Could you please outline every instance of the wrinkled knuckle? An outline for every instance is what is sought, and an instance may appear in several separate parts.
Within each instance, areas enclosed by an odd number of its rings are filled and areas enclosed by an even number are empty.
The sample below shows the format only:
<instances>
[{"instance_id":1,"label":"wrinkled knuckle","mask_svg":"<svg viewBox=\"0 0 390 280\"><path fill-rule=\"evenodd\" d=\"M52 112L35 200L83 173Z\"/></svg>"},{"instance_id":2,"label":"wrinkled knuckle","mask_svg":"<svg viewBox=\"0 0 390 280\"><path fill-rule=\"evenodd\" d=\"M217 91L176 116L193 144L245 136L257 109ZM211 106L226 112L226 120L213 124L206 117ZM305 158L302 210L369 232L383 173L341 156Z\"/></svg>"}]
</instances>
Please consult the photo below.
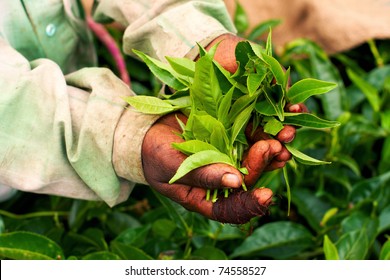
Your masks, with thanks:
<instances>
[{"instance_id":1,"label":"wrinkled knuckle","mask_svg":"<svg viewBox=\"0 0 390 280\"><path fill-rule=\"evenodd\" d=\"M199 185L201 187L209 189L213 189L218 188L218 186L213 178L215 178L215 173L211 168L207 168L210 166L205 166L204 168L200 168L196 174L196 181Z\"/></svg>"},{"instance_id":2,"label":"wrinkled knuckle","mask_svg":"<svg viewBox=\"0 0 390 280\"><path fill-rule=\"evenodd\" d=\"M282 147L283 147L281 143L280 142L280 141L273 139L271 140L267 140L270 142L268 142L270 146L270 149L271 153L280 153L282 151Z\"/></svg>"}]
</instances>

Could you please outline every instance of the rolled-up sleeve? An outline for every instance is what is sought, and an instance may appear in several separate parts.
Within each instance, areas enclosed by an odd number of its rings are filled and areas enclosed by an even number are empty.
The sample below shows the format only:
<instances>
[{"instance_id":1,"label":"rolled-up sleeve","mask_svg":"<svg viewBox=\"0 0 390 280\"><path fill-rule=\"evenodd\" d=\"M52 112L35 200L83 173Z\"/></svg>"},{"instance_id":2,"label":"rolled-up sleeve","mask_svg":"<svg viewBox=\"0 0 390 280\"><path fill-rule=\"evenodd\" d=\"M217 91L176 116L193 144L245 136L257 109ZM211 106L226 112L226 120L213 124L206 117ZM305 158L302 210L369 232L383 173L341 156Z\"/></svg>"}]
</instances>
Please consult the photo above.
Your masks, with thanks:
<instances>
[{"instance_id":1,"label":"rolled-up sleeve","mask_svg":"<svg viewBox=\"0 0 390 280\"><path fill-rule=\"evenodd\" d=\"M102 68L84 68L65 75L58 65L51 60L43 58L30 61L10 46L8 42L0 38L0 183L24 191L64 196L74 198L105 201L108 205L113 206L127 199L136 183L146 183L142 167L141 148L145 133L159 116L141 114L129 108L123 98L134 94L129 87L113 74L110 70ZM160 59L166 56L196 56L196 42L207 42L222 34L235 31L222 1L102 1L98 2L96 17L115 19L125 25L124 46L126 54L131 54L131 49L138 49Z\"/></svg>"},{"instance_id":2,"label":"rolled-up sleeve","mask_svg":"<svg viewBox=\"0 0 390 280\"><path fill-rule=\"evenodd\" d=\"M126 181L118 175L112 160L114 152L128 155L131 163L140 162L140 148L133 148L136 152L125 150L125 145L114 146L117 128L125 126L131 135L126 138L130 141L127 146L139 145L143 138L130 132L148 129L157 116L142 115L140 122L132 121L134 112L124 109L126 104L121 97L132 95L132 91L109 70L102 68L85 68L66 76L54 62L46 59L40 59L30 62L0 39L0 177L1 183L25 191L58 195L81 199L102 200L112 206L128 198L135 182L144 182L142 175L133 165L127 166Z\"/></svg>"},{"instance_id":3,"label":"rolled-up sleeve","mask_svg":"<svg viewBox=\"0 0 390 280\"><path fill-rule=\"evenodd\" d=\"M96 20L104 21L110 18L119 22L126 27L124 38L123 40L125 53L131 54L133 49L137 49L163 61L167 55L168 56L196 58L197 50L197 43L206 45L218 36L223 34L236 32L235 28L228 13L224 2L220 0L199 0L195 1L173 0L151 0L147 1L125 0L119 0L115 1L107 0L100 0L95 11L94 16Z\"/></svg>"}]
</instances>

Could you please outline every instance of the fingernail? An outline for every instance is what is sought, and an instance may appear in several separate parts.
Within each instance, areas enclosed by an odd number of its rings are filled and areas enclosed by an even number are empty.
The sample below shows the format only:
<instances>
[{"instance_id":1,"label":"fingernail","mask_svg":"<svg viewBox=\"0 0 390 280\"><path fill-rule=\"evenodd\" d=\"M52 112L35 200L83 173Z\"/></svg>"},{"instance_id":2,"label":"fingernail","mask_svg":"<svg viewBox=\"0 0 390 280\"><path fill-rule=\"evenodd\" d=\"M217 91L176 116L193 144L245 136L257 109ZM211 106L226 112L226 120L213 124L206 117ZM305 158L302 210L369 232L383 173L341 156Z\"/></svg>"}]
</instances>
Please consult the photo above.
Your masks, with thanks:
<instances>
[{"instance_id":1,"label":"fingernail","mask_svg":"<svg viewBox=\"0 0 390 280\"><path fill-rule=\"evenodd\" d=\"M239 177L235 174L227 173L223 175L221 182L222 186L230 188L237 188L241 186L241 181Z\"/></svg>"},{"instance_id":2,"label":"fingernail","mask_svg":"<svg viewBox=\"0 0 390 280\"><path fill-rule=\"evenodd\" d=\"M295 137L295 134L289 137L290 138L285 139L284 143L289 143L293 141Z\"/></svg>"},{"instance_id":3,"label":"fingernail","mask_svg":"<svg viewBox=\"0 0 390 280\"><path fill-rule=\"evenodd\" d=\"M258 188L260 189L256 189L256 190L254 193L258 200L259 204L263 205L268 206L271 204L272 200L273 193L272 190L271 190L267 188Z\"/></svg>"},{"instance_id":4,"label":"fingernail","mask_svg":"<svg viewBox=\"0 0 390 280\"><path fill-rule=\"evenodd\" d=\"M289 111L293 113L299 113L301 110L300 106L298 105L300 104L294 104L289 107Z\"/></svg>"}]
</instances>

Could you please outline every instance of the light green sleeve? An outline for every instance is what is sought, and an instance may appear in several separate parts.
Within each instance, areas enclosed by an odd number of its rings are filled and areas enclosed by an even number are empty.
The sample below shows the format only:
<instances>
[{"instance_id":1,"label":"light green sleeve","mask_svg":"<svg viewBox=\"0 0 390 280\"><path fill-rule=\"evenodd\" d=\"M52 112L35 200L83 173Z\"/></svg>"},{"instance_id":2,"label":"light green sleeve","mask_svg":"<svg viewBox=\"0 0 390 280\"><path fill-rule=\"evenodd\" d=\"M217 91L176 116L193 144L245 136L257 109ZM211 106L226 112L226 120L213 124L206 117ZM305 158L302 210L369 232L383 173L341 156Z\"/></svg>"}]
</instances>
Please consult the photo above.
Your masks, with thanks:
<instances>
[{"instance_id":1,"label":"light green sleeve","mask_svg":"<svg viewBox=\"0 0 390 280\"><path fill-rule=\"evenodd\" d=\"M160 60L164 60L166 56L186 57L195 58L198 52L197 43L205 45L220 35L228 33L235 33L236 30L227 11L224 1L220 0L197 0L193 1L183 0L147 0L143 1L133 0L100 0L95 11L94 16L96 20L104 21L110 18L119 22L126 27L123 41L124 45L124 52L128 54L132 54L132 49L140 50Z\"/></svg>"},{"instance_id":2,"label":"light green sleeve","mask_svg":"<svg viewBox=\"0 0 390 280\"><path fill-rule=\"evenodd\" d=\"M38 59L29 61L0 38L0 183L25 191L85 199L102 200L111 206L127 199L135 183L146 183L142 169L141 146L145 133L159 116L143 115L124 108L126 104L121 97L130 95L134 93L110 71L102 68L84 68L65 76L58 65L49 59ZM125 52L129 54L134 47L161 59L167 56L196 56L196 42L207 43L219 35L234 30L222 1L137 1L123 0L109 1L102 0L97 7L96 16L112 18L127 26L124 38Z\"/></svg>"},{"instance_id":3,"label":"light green sleeve","mask_svg":"<svg viewBox=\"0 0 390 280\"><path fill-rule=\"evenodd\" d=\"M128 198L134 184L120 177L144 183L140 166L134 166L140 163L140 143L143 138L143 134L155 120L155 116L140 116L129 110L124 110L125 104L121 97L133 94L126 85L117 78L108 69L98 68L84 68L65 77L57 64L47 59L40 59L30 62L10 47L7 43L0 38L0 183L25 191L58 195L81 199L104 200L108 205L112 206ZM123 166L121 158L129 160L133 165ZM121 156L116 156L117 166L113 163L114 153ZM136 152L129 149L130 144L135 145ZM115 138L126 139L126 145ZM120 136L116 131L122 131Z\"/></svg>"}]
</instances>

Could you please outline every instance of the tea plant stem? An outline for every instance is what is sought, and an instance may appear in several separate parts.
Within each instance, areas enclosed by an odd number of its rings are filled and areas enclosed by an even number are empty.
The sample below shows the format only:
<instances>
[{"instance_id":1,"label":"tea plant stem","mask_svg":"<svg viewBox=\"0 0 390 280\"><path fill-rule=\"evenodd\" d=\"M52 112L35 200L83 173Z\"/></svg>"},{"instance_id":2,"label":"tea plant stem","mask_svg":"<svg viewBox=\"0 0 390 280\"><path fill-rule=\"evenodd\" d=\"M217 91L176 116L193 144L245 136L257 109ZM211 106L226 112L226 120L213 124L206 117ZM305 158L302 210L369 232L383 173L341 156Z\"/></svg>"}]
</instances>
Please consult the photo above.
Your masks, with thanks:
<instances>
[{"instance_id":1,"label":"tea plant stem","mask_svg":"<svg viewBox=\"0 0 390 280\"><path fill-rule=\"evenodd\" d=\"M218 189L214 190L212 200L212 202L216 202L218 198L218 190L216 190Z\"/></svg>"},{"instance_id":2,"label":"tea plant stem","mask_svg":"<svg viewBox=\"0 0 390 280\"><path fill-rule=\"evenodd\" d=\"M206 200L209 201L210 199L210 195L211 191L209 188L206 192Z\"/></svg>"},{"instance_id":3,"label":"tea plant stem","mask_svg":"<svg viewBox=\"0 0 390 280\"><path fill-rule=\"evenodd\" d=\"M382 67L384 66L384 62L383 59L380 54L378 50L374 40L370 39L372 40L368 40L368 44L373 55L375 59L377 67Z\"/></svg>"},{"instance_id":4,"label":"tea plant stem","mask_svg":"<svg viewBox=\"0 0 390 280\"><path fill-rule=\"evenodd\" d=\"M192 229L189 229L187 232L187 236L185 248L184 253L184 259L188 259L190 257L192 249L191 245L192 241L192 236L193 234Z\"/></svg>"},{"instance_id":5,"label":"tea plant stem","mask_svg":"<svg viewBox=\"0 0 390 280\"><path fill-rule=\"evenodd\" d=\"M65 216L69 215L69 212L65 211L48 211L36 212L25 214L16 214L3 210L0 209L0 215L10 218L15 219L25 219L41 217L52 217L50 216L56 217L61 216Z\"/></svg>"},{"instance_id":6,"label":"tea plant stem","mask_svg":"<svg viewBox=\"0 0 390 280\"><path fill-rule=\"evenodd\" d=\"M131 82L130 77L127 70L125 60L116 42L102 24L97 23L93 20L91 16L87 16L87 22L89 27L97 37L106 47L108 51L112 56L115 62L118 69L119 74L121 78L126 84L130 86Z\"/></svg>"},{"instance_id":7,"label":"tea plant stem","mask_svg":"<svg viewBox=\"0 0 390 280\"><path fill-rule=\"evenodd\" d=\"M243 180L242 187L244 191L247 191L247 188L245 183L244 182Z\"/></svg>"},{"instance_id":8,"label":"tea plant stem","mask_svg":"<svg viewBox=\"0 0 390 280\"><path fill-rule=\"evenodd\" d=\"M222 231L222 230L224 226L224 224L219 224L219 226L217 230L216 230L214 234L211 235L211 239L213 240L212 243L213 247L215 247L217 243L218 239L218 237Z\"/></svg>"},{"instance_id":9,"label":"tea plant stem","mask_svg":"<svg viewBox=\"0 0 390 280\"><path fill-rule=\"evenodd\" d=\"M286 185L286 189L288 202L288 209L287 213L288 217L290 215L291 201L291 191L290 184L288 178L288 173L286 165L284 168L283 166L283 173Z\"/></svg>"}]
</instances>

